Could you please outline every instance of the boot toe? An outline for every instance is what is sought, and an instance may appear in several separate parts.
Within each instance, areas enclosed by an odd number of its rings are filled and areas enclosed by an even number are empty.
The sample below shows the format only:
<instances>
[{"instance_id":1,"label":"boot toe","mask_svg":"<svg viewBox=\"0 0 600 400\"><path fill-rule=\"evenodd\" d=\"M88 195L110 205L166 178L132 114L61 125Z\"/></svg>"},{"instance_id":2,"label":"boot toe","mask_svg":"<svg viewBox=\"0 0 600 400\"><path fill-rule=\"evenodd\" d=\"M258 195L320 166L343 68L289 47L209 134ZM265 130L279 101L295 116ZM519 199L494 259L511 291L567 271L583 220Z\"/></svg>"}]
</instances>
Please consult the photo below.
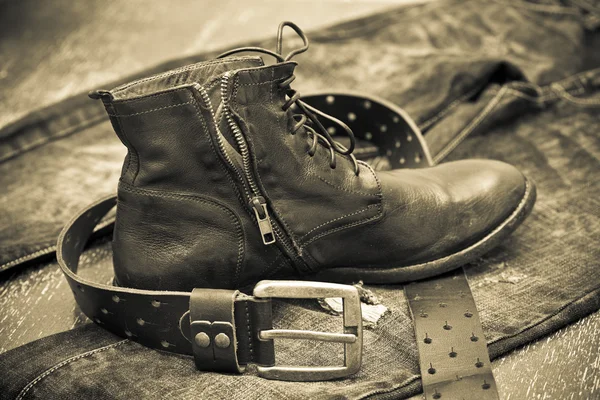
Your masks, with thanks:
<instances>
[{"instance_id":1,"label":"boot toe","mask_svg":"<svg viewBox=\"0 0 600 400\"><path fill-rule=\"evenodd\" d=\"M525 198L527 189L527 180L521 172L511 165L499 161L485 160L465 160L444 165L445 172L448 186L448 193L455 210L449 228L448 237L452 239L447 243L456 249L456 246L465 247L481 239L509 219Z\"/></svg>"}]
</instances>

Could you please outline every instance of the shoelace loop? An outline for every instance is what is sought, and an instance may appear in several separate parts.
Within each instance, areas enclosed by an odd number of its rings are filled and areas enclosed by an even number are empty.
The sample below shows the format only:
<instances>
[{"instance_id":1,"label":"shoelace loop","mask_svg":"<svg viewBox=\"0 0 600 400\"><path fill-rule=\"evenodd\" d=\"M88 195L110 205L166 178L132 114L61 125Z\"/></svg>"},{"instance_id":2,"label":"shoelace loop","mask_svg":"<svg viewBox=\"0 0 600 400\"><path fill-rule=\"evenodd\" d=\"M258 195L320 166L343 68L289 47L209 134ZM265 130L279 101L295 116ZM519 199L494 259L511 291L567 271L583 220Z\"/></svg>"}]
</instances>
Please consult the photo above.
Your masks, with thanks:
<instances>
[{"instance_id":1,"label":"shoelace loop","mask_svg":"<svg viewBox=\"0 0 600 400\"><path fill-rule=\"evenodd\" d=\"M313 140L308 152L309 156L314 157L319 142L330 150L330 165L331 169L336 169L336 153L349 157L353 164L355 175L359 175L358 163L353 153L355 146L355 136L351 129L343 122L311 106L300 100L301 94L289 86L295 80L296 76L292 75L278 84L279 88L286 91L287 100L282 107L282 111L286 111L295 104L302 114L293 114L297 122L290 133L295 134L302 126ZM284 21L278 26L276 52L260 47L245 47L233 49L221 54L216 58L221 58L241 52L256 52L266 54L275 58L278 63L290 61L294 56L306 52L309 47L309 42L304 32L295 24L289 21ZM283 31L286 26L292 28L303 41L303 46L293 50L284 57L282 53L283 41ZM333 139L318 117L324 118L343 128L350 140L349 148L345 147Z\"/></svg>"}]
</instances>

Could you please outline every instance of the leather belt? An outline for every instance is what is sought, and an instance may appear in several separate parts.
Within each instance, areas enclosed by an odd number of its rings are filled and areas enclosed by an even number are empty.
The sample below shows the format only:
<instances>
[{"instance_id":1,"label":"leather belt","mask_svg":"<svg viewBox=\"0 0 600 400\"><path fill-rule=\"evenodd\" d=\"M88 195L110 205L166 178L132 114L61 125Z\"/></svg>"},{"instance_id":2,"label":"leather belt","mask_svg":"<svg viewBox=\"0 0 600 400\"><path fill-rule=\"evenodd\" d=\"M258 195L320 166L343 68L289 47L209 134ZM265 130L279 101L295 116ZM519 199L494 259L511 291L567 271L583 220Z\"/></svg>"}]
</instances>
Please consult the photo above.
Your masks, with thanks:
<instances>
[{"instance_id":1,"label":"leather belt","mask_svg":"<svg viewBox=\"0 0 600 400\"><path fill-rule=\"evenodd\" d=\"M405 286L405 291L412 314L419 353L423 389L426 399L495 400L499 398L491 367L485 339L475 303L466 277L463 270L459 269L431 280L417 282Z\"/></svg>"},{"instance_id":2,"label":"leather belt","mask_svg":"<svg viewBox=\"0 0 600 400\"><path fill-rule=\"evenodd\" d=\"M180 354L193 355L197 366L201 370L225 372L242 372L248 364L256 364L259 375L270 379L312 381L340 378L356 372L360 369L362 354L362 317L358 291L354 286L317 282L293 281L262 281L255 286L252 297L235 290L207 289L194 289L191 293L171 291L155 291L116 287L88 281L77 275L78 262L82 251L97 224L116 204L116 196L109 196L98 201L79 213L65 227L58 238L57 259L81 310L92 320L115 334L127 337L149 347ZM334 333L297 330L272 329L271 298L317 298L341 297L344 301L344 333ZM344 343L345 349L345 362L343 366L305 367L275 367L274 341L278 338L305 339Z\"/></svg>"}]
</instances>

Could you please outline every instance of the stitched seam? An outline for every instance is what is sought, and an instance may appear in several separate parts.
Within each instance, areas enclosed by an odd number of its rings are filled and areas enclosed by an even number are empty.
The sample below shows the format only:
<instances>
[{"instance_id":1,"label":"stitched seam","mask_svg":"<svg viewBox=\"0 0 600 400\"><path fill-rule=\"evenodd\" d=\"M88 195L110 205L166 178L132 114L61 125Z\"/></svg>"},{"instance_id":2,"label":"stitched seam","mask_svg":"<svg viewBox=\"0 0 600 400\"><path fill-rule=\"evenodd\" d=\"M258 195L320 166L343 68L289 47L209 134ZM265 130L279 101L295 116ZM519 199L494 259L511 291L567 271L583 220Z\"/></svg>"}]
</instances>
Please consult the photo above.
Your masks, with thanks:
<instances>
[{"instance_id":1,"label":"stitched seam","mask_svg":"<svg viewBox=\"0 0 600 400\"><path fill-rule=\"evenodd\" d=\"M294 267L289 259L284 258L279 264L277 267L270 271L268 271L268 276L265 277L267 278L274 275L275 274L285 266L287 266L292 269L294 269Z\"/></svg>"},{"instance_id":2,"label":"stitched seam","mask_svg":"<svg viewBox=\"0 0 600 400\"><path fill-rule=\"evenodd\" d=\"M152 190L135 188L123 182L123 183L119 188L131 193L158 197L180 199L213 205L227 213L234 224L238 238L238 255L236 269L236 273L234 281L237 285L239 278L239 274L243 260L244 246L244 239L243 230L238 216L230 209L212 200L201 197L191 194L187 195L171 193L160 192ZM123 202L121 206L125 205Z\"/></svg>"},{"instance_id":3,"label":"stitched seam","mask_svg":"<svg viewBox=\"0 0 600 400\"><path fill-rule=\"evenodd\" d=\"M170 87L162 89L157 89L158 91L152 94L140 95L131 98L117 99L110 101L111 104L128 104L140 102L150 99L157 98L157 97L166 96L175 92L182 91L186 90L192 84L181 84L183 85Z\"/></svg>"},{"instance_id":4,"label":"stitched seam","mask_svg":"<svg viewBox=\"0 0 600 400\"><path fill-rule=\"evenodd\" d=\"M249 311L248 304L246 301L245 306L246 315L247 327L248 334L249 354L249 359L251 362L254 361L254 356L252 343L252 339L250 321L250 316Z\"/></svg>"},{"instance_id":5,"label":"stitched seam","mask_svg":"<svg viewBox=\"0 0 600 400\"><path fill-rule=\"evenodd\" d=\"M15 400L20 400L38 383L42 380L50 375L59 369L71 363L84 358L91 356L100 352L114 348L123 344L129 341L129 339L125 339L125 340L92 350L67 359L55 365L38 376L33 380L26 385L18 395Z\"/></svg>"},{"instance_id":6,"label":"stitched seam","mask_svg":"<svg viewBox=\"0 0 600 400\"><path fill-rule=\"evenodd\" d=\"M378 187L378 197L380 198L380 202L376 204L367 206L365 209L356 212L356 214L365 211L370 208L377 207L378 211L376 215L372 217L368 218L364 220L360 220L343 226L326 231L310 239L301 246L301 250L304 250L309 244L318 239L327 235L338 231L365 223L381 217L383 210L382 204L383 202L383 196L381 184L377 175L374 171L370 165L362 161L357 162L364 166L370 171L376 182ZM302 237L305 238L309 235L307 234ZM310 258L314 260L311 255ZM349 214L348 216L353 214Z\"/></svg>"},{"instance_id":7,"label":"stitched seam","mask_svg":"<svg viewBox=\"0 0 600 400\"><path fill-rule=\"evenodd\" d=\"M161 110L177 107L184 106L192 103L192 101L188 101L190 102L176 104L162 107L149 110L141 112L130 114L108 114L109 116L116 117L128 117L145 114L150 113Z\"/></svg>"},{"instance_id":8,"label":"stitched seam","mask_svg":"<svg viewBox=\"0 0 600 400\"><path fill-rule=\"evenodd\" d=\"M276 214L279 219L286 230L291 241L293 246L297 248L296 240L294 236L293 232L290 228L287 222L272 202L271 202L270 206ZM235 80L234 90L233 97L230 102L230 108L233 109L239 116L239 104L237 99L237 95L239 86L244 86L239 83L239 74L237 74ZM259 170L256 170L256 176L260 184L263 188L265 187L262 180ZM251 140L247 139L250 144ZM276 120L279 122L279 119ZM241 127L242 126L238 124Z\"/></svg>"},{"instance_id":9,"label":"stitched seam","mask_svg":"<svg viewBox=\"0 0 600 400\"><path fill-rule=\"evenodd\" d=\"M14 260L8 262L0 266L0 272L10 267L18 264L23 261L27 261L43 255L51 253L56 250L56 246L53 245L24 256L18 258Z\"/></svg>"},{"instance_id":10,"label":"stitched seam","mask_svg":"<svg viewBox=\"0 0 600 400\"><path fill-rule=\"evenodd\" d=\"M318 175L312 172L308 172L309 175L316 177L321 180L325 183L332 187L343 191L348 193L357 194L368 197L379 197L379 194L368 193L360 191L352 190L336 185L332 183Z\"/></svg>"},{"instance_id":11,"label":"stitched seam","mask_svg":"<svg viewBox=\"0 0 600 400\"><path fill-rule=\"evenodd\" d=\"M128 152L132 151L134 157L135 155L136 171L133 175L131 184L134 184L140 169L140 164L139 155L136 148L132 145L128 137L127 132L123 128L120 118L116 117L117 124L120 132L123 136ZM128 158L127 156L127 164L124 175L128 174L131 163L132 156L130 153ZM114 108L111 104L111 110L115 111Z\"/></svg>"},{"instance_id":12,"label":"stitched seam","mask_svg":"<svg viewBox=\"0 0 600 400\"><path fill-rule=\"evenodd\" d=\"M178 73L190 71L199 69L208 66L223 64L229 61L235 61L254 60L250 57L239 57L237 58L225 58L216 60L208 61L201 62L186 66L177 68L173 70L165 72L164 73L148 77L138 80L129 83L118 87L112 90L115 93L120 92L133 86L150 81L174 75ZM259 62L260 65L263 62Z\"/></svg>"},{"instance_id":13,"label":"stitched seam","mask_svg":"<svg viewBox=\"0 0 600 400\"><path fill-rule=\"evenodd\" d=\"M369 218L362 220L357 221L343 226L329 230L318 235L312 238L302 245L303 250L310 244L318 239L333 233L349 228L363 224L377 219L381 216L382 208L381 204L374 205L380 210L377 214Z\"/></svg>"},{"instance_id":14,"label":"stitched seam","mask_svg":"<svg viewBox=\"0 0 600 400\"><path fill-rule=\"evenodd\" d=\"M488 104L480 114L466 127L448 144L434 157L434 162L438 162L444 158L462 142L491 112L499 103L504 94L507 92L508 88L503 87L494 98Z\"/></svg>"},{"instance_id":15,"label":"stitched seam","mask_svg":"<svg viewBox=\"0 0 600 400\"><path fill-rule=\"evenodd\" d=\"M214 140L218 143L225 139L219 127L219 121L217 121L213 106L208 95L207 89L201 86L198 90L206 96L207 105L210 112L217 136ZM221 149L219 145L217 145L219 154L221 154L227 161L230 165L237 177L240 182L244 192L247 197L251 197L249 194L243 179L242 174L234 163L230 156L225 149ZM244 201L242 199L241 194L236 189L236 194L238 198L243 205ZM230 182L234 187L238 187L237 186L231 177L227 175ZM221 78L215 78L214 83L215 84L221 81ZM221 120L223 117L223 111L221 114ZM222 140L219 136L223 136Z\"/></svg>"},{"instance_id":16,"label":"stitched seam","mask_svg":"<svg viewBox=\"0 0 600 400\"><path fill-rule=\"evenodd\" d=\"M262 276L269 271L274 264L278 261L283 254L281 251L267 266L263 268L259 275L260 276Z\"/></svg>"},{"instance_id":17,"label":"stitched seam","mask_svg":"<svg viewBox=\"0 0 600 400\"><path fill-rule=\"evenodd\" d=\"M209 142L209 144L214 155L219 161L220 159L217 149L213 145L211 136L206 123L198 107L197 100L192 96L193 105L196 111L196 113L203 127L203 131L205 135ZM238 247L242 252L238 258L238 264L236 268L236 276L234 281L237 286L239 280L239 276L241 272L243 260L244 242L245 239L243 227L240 224L240 228L242 235L242 239ZM218 164L223 172L224 172L233 188L234 191L237 195L239 201L243 204L238 190L226 167L220 163Z\"/></svg>"},{"instance_id":18,"label":"stitched seam","mask_svg":"<svg viewBox=\"0 0 600 400\"><path fill-rule=\"evenodd\" d=\"M352 216L365 212L374 207L376 207L380 205L378 204L374 204L367 206L357 211L355 211L333 219L319 225L313 228L300 238L300 243L305 238L315 231L325 226L335 222L346 218Z\"/></svg>"}]
</instances>

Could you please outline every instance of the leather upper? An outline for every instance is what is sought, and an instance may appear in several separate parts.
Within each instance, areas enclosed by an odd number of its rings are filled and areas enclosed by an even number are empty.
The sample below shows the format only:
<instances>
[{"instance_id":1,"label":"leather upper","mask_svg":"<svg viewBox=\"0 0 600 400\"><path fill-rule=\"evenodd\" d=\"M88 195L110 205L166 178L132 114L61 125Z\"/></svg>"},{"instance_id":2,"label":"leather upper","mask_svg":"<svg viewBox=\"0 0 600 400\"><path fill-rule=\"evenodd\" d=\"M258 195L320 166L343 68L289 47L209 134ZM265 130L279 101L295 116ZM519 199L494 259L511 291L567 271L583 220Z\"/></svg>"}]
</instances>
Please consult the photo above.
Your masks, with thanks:
<instances>
[{"instance_id":1,"label":"leather upper","mask_svg":"<svg viewBox=\"0 0 600 400\"><path fill-rule=\"evenodd\" d=\"M232 288L247 285L260 279L305 274L336 267L386 268L421 263L450 254L480 239L510 215L525 195L525 178L514 167L495 161L474 160L453 162L426 169L377 172L361 161L357 177L349 157L336 154L336 168L330 168L330 150L320 143L312 157L308 152L312 140L304 127L292 134L292 128L297 122L291 109L283 110L287 93L279 85L292 75L297 64L290 61L264 67L258 58L225 60L207 67L196 66L194 74L178 72L139 83L116 93L133 92L105 103L116 131L129 150L121 181L114 241L115 280L121 285L157 289L190 289L194 287ZM254 213L247 204L257 192L265 201L277 239L277 245L263 245Z\"/></svg>"}]
</instances>

